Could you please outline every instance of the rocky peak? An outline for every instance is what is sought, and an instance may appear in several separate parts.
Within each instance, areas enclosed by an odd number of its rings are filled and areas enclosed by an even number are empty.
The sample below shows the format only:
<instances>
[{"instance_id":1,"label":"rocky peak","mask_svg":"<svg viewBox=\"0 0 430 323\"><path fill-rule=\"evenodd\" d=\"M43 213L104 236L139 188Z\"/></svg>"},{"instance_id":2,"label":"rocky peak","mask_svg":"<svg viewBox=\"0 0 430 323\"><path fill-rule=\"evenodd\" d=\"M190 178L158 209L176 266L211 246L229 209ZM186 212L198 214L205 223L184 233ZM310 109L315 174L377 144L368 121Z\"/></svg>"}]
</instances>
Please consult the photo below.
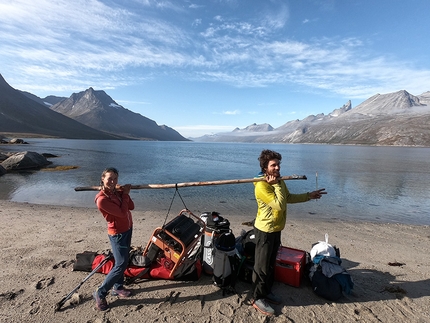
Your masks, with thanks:
<instances>
[{"instance_id":1,"label":"rocky peak","mask_svg":"<svg viewBox=\"0 0 430 323\"><path fill-rule=\"evenodd\" d=\"M420 107L424 106L420 101L418 97L412 95L404 90L386 94L377 94L368 99L359 105L355 108L350 111L356 113L367 115L381 115L401 113L412 113L416 111L415 107Z\"/></svg>"},{"instance_id":2,"label":"rocky peak","mask_svg":"<svg viewBox=\"0 0 430 323\"><path fill-rule=\"evenodd\" d=\"M233 131L251 132L262 132L273 131L274 128L269 124L266 123L258 125L256 123L252 123L254 124L250 125L243 129L239 129L237 128Z\"/></svg>"},{"instance_id":3,"label":"rocky peak","mask_svg":"<svg viewBox=\"0 0 430 323\"><path fill-rule=\"evenodd\" d=\"M425 92L418 96L419 99L421 104L423 104L430 105L430 91L426 91L428 92Z\"/></svg>"},{"instance_id":4,"label":"rocky peak","mask_svg":"<svg viewBox=\"0 0 430 323\"><path fill-rule=\"evenodd\" d=\"M329 116L334 117L336 117L352 109L352 104L350 99L346 104L344 104L341 108L333 110L329 115Z\"/></svg>"},{"instance_id":5,"label":"rocky peak","mask_svg":"<svg viewBox=\"0 0 430 323\"><path fill-rule=\"evenodd\" d=\"M74 93L67 99L58 103L51 107L52 110L59 112L70 117L77 117L86 113L90 111L100 110L100 111L108 109L112 106L118 106L118 104L108 95L102 90L96 91L91 87L86 90L78 93Z\"/></svg>"},{"instance_id":6,"label":"rocky peak","mask_svg":"<svg viewBox=\"0 0 430 323\"><path fill-rule=\"evenodd\" d=\"M86 99L92 99L96 97L96 95L94 89L91 87L89 88L83 92L83 93L82 97Z\"/></svg>"}]
</instances>

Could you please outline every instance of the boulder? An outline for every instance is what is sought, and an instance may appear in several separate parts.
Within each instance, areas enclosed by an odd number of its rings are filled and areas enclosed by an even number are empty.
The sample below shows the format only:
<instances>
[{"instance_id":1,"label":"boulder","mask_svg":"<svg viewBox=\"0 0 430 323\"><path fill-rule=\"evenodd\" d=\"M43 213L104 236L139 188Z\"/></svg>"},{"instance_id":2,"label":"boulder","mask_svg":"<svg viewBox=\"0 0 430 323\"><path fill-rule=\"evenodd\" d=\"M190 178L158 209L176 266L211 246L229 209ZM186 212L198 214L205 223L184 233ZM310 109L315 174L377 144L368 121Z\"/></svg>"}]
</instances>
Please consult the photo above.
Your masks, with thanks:
<instances>
[{"instance_id":1,"label":"boulder","mask_svg":"<svg viewBox=\"0 0 430 323\"><path fill-rule=\"evenodd\" d=\"M8 172L6 170L3 166L2 167L0 163L0 176L4 175Z\"/></svg>"},{"instance_id":2,"label":"boulder","mask_svg":"<svg viewBox=\"0 0 430 323\"><path fill-rule=\"evenodd\" d=\"M22 139L18 138L14 138L12 139L11 139L9 143L12 144L27 144L27 142L26 142Z\"/></svg>"},{"instance_id":3,"label":"boulder","mask_svg":"<svg viewBox=\"0 0 430 323\"><path fill-rule=\"evenodd\" d=\"M4 167L7 171L12 170L36 169L37 169L48 165L52 163L43 156L35 152L26 151L24 152L15 153L11 156L2 162L0 165Z\"/></svg>"},{"instance_id":4,"label":"boulder","mask_svg":"<svg viewBox=\"0 0 430 323\"><path fill-rule=\"evenodd\" d=\"M1 162L7 159L8 157L9 159L9 156L5 154L0 152L0 162Z\"/></svg>"},{"instance_id":5,"label":"boulder","mask_svg":"<svg viewBox=\"0 0 430 323\"><path fill-rule=\"evenodd\" d=\"M42 157L43 156L47 158L56 158L59 156L49 153L42 153Z\"/></svg>"}]
</instances>

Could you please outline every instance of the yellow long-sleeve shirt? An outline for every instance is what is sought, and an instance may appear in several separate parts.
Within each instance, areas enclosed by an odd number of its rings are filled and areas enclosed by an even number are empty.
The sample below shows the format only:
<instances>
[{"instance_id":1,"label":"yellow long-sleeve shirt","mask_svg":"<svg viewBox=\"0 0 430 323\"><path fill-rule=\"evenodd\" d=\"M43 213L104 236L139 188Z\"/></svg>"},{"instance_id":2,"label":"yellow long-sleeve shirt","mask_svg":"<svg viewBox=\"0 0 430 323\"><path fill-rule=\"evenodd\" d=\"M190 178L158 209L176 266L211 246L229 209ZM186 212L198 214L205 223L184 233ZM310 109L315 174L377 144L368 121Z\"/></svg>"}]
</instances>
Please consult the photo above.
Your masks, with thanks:
<instances>
[{"instance_id":1,"label":"yellow long-sleeve shirt","mask_svg":"<svg viewBox=\"0 0 430 323\"><path fill-rule=\"evenodd\" d=\"M284 229L287 216L287 203L297 203L309 201L309 193L297 194L290 194L290 193L285 183L282 179L279 183L271 185L266 182L267 181L254 182L255 188L255 196L258 206L257 214L254 226L261 231L269 233L281 231Z\"/></svg>"}]
</instances>

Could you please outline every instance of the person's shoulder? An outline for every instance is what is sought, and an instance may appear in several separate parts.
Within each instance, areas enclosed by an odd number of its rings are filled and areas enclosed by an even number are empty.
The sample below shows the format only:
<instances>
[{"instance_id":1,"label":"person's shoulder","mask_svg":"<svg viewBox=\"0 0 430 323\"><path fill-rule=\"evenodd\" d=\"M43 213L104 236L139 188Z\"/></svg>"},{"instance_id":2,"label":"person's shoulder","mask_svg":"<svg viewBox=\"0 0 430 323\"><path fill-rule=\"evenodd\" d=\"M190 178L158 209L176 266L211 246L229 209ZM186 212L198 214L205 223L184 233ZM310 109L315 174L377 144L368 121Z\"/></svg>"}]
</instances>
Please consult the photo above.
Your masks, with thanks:
<instances>
[{"instance_id":1,"label":"person's shoulder","mask_svg":"<svg viewBox=\"0 0 430 323\"><path fill-rule=\"evenodd\" d=\"M254 176L254 179L259 179L264 178L264 173L263 172L259 172L258 174Z\"/></svg>"},{"instance_id":2,"label":"person's shoulder","mask_svg":"<svg viewBox=\"0 0 430 323\"><path fill-rule=\"evenodd\" d=\"M263 179L264 177L264 173L261 172L259 173L255 176L254 175L254 179ZM257 181L253 182L254 186L261 185L259 184L266 182L262 180L259 181Z\"/></svg>"},{"instance_id":3,"label":"person's shoulder","mask_svg":"<svg viewBox=\"0 0 430 323\"><path fill-rule=\"evenodd\" d=\"M101 196L105 196L104 192L101 190L96 194L96 198Z\"/></svg>"},{"instance_id":4,"label":"person's shoulder","mask_svg":"<svg viewBox=\"0 0 430 323\"><path fill-rule=\"evenodd\" d=\"M107 197L101 189L96 195L95 198L95 202L98 203L96 202L101 201L107 199Z\"/></svg>"}]
</instances>

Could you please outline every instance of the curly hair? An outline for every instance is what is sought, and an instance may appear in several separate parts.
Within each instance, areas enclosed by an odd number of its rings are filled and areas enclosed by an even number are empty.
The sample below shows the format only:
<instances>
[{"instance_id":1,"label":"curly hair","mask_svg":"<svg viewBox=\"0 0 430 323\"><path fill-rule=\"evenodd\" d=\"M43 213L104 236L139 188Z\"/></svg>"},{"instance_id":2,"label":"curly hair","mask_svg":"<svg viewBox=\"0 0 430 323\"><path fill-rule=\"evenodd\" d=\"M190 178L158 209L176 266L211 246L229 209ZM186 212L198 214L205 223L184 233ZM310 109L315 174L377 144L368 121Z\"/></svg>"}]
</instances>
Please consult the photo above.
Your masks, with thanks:
<instances>
[{"instance_id":1,"label":"curly hair","mask_svg":"<svg viewBox=\"0 0 430 323\"><path fill-rule=\"evenodd\" d=\"M264 172L267 168L269 161L276 159L278 159L280 162L282 159L282 157L280 153L270 150L267 149L262 151L258 159L260 163L261 171Z\"/></svg>"}]
</instances>

